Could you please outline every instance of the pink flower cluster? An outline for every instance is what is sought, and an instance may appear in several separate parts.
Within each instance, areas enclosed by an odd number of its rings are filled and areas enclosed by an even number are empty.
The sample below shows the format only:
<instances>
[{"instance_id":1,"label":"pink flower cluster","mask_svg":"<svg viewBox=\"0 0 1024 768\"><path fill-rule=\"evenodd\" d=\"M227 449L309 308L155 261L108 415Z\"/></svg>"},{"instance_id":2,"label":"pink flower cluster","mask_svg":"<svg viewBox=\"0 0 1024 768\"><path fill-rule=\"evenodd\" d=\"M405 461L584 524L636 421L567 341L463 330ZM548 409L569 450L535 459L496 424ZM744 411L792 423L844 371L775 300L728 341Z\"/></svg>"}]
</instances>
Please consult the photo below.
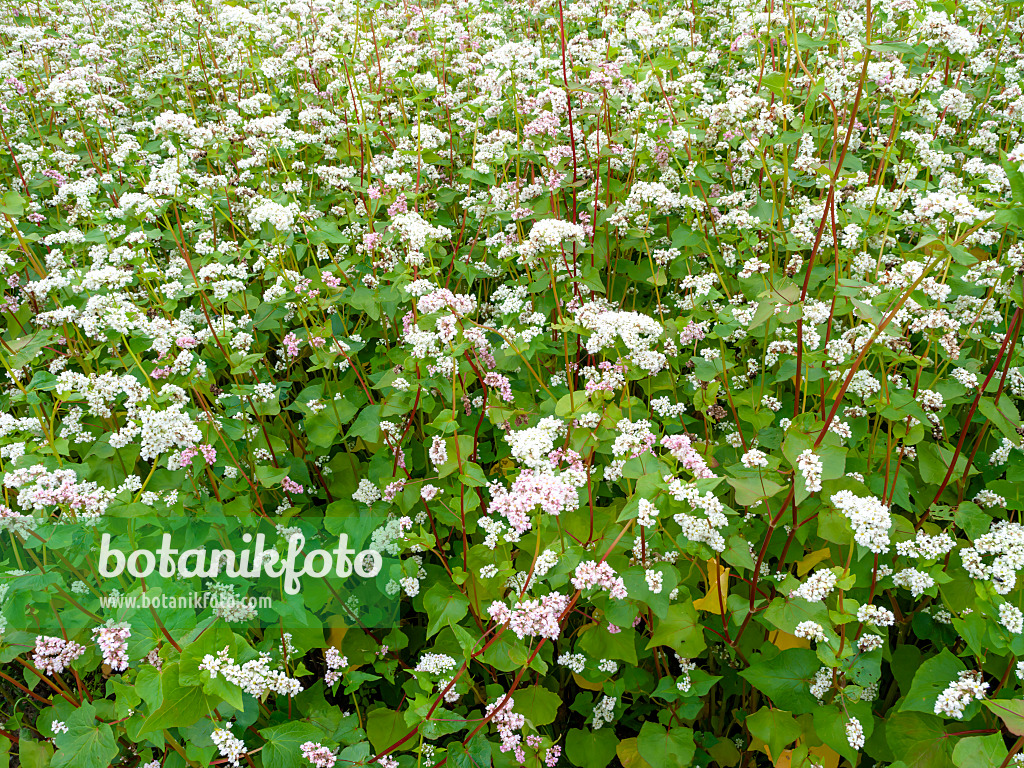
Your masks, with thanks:
<instances>
[{"instance_id":1,"label":"pink flower cluster","mask_svg":"<svg viewBox=\"0 0 1024 768\"><path fill-rule=\"evenodd\" d=\"M444 307L448 307L454 315L459 316L474 312L477 307L477 301L474 296L463 294L456 294L447 289L439 289L421 297L417 303L417 310L423 314L430 314L439 310Z\"/></svg>"},{"instance_id":2,"label":"pink flower cluster","mask_svg":"<svg viewBox=\"0 0 1024 768\"><path fill-rule=\"evenodd\" d=\"M572 583L575 588L581 590L596 587L608 590L612 598L623 599L628 596L623 580L615 575L614 569L605 562L585 561L577 566Z\"/></svg>"},{"instance_id":3,"label":"pink flower cluster","mask_svg":"<svg viewBox=\"0 0 1024 768\"><path fill-rule=\"evenodd\" d=\"M341 676L345 667L348 665L347 657L343 657L336 648L332 647L327 649L325 656L327 667L327 671L324 677L324 681L327 686L332 686Z\"/></svg>"},{"instance_id":4,"label":"pink flower cluster","mask_svg":"<svg viewBox=\"0 0 1024 768\"><path fill-rule=\"evenodd\" d=\"M599 376L587 379L585 389L588 394L602 390L611 392L623 386L625 382L625 374L627 370L626 366L618 364L614 364L608 361L603 361L596 366L600 372Z\"/></svg>"},{"instance_id":5,"label":"pink flower cluster","mask_svg":"<svg viewBox=\"0 0 1024 768\"><path fill-rule=\"evenodd\" d=\"M282 481L282 488L289 493L300 494L304 492L304 487L300 484L294 481L289 477L286 476Z\"/></svg>"},{"instance_id":6,"label":"pink flower cluster","mask_svg":"<svg viewBox=\"0 0 1024 768\"><path fill-rule=\"evenodd\" d=\"M521 742L522 737L518 731L525 725L525 716L513 711L514 701L511 697L500 696L498 700L488 705L485 712L485 717L489 717L499 706L501 707L490 720L496 726L501 741L500 752L513 751L516 760L520 763L525 763L525 754Z\"/></svg>"},{"instance_id":7,"label":"pink flower cluster","mask_svg":"<svg viewBox=\"0 0 1024 768\"><path fill-rule=\"evenodd\" d=\"M497 390L500 398L505 402L508 403L513 401L513 396L509 379L503 375L493 371L487 373L484 378L483 383L487 386Z\"/></svg>"},{"instance_id":8,"label":"pink flower cluster","mask_svg":"<svg viewBox=\"0 0 1024 768\"><path fill-rule=\"evenodd\" d=\"M511 610L504 602L496 601L489 607L488 612L492 619L501 624L506 624L521 639L528 637L546 637L553 640L557 639L561 632L560 619L571 599L567 596L557 593L552 593L539 599L522 601Z\"/></svg>"},{"instance_id":9,"label":"pink flower cluster","mask_svg":"<svg viewBox=\"0 0 1024 768\"><path fill-rule=\"evenodd\" d=\"M93 634L102 653L103 661L110 666L113 671L125 671L128 667L127 640L131 635L130 626L123 625L110 625L94 628Z\"/></svg>"},{"instance_id":10,"label":"pink flower cluster","mask_svg":"<svg viewBox=\"0 0 1024 768\"><path fill-rule=\"evenodd\" d=\"M79 482L74 471L58 469L50 473L43 465L35 465L30 467L9 471L4 480L5 487L20 489L16 500L21 507L40 511L49 506L62 506L78 512L80 517L92 517L103 514L116 493L93 482Z\"/></svg>"},{"instance_id":11,"label":"pink flower cluster","mask_svg":"<svg viewBox=\"0 0 1024 768\"><path fill-rule=\"evenodd\" d=\"M532 528L530 514L539 506L544 513L557 516L564 511L570 511L578 508L579 500L577 488L566 482L561 476L524 469L508 490L498 483L493 483L488 487L492 498L490 510L497 512L507 519L510 526L521 535Z\"/></svg>"},{"instance_id":12,"label":"pink flower cluster","mask_svg":"<svg viewBox=\"0 0 1024 768\"><path fill-rule=\"evenodd\" d=\"M686 435L663 436L661 443L684 467L692 472L696 478L711 478L715 477L714 473L709 469L704 459L692 446L690 438Z\"/></svg>"},{"instance_id":13,"label":"pink flower cluster","mask_svg":"<svg viewBox=\"0 0 1024 768\"><path fill-rule=\"evenodd\" d=\"M59 674L85 651L85 647L72 641L67 641L61 638L48 636L37 636L35 642L35 649L33 657L33 661L38 668L47 675Z\"/></svg>"},{"instance_id":14,"label":"pink flower cluster","mask_svg":"<svg viewBox=\"0 0 1024 768\"><path fill-rule=\"evenodd\" d=\"M286 335L282 341L285 351L285 357L290 358L298 357L300 346L300 342L296 335L290 332Z\"/></svg>"},{"instance_id":15,"label":"pink flower cluster","mask_svg":"<svg viewBox=\"0 0 1024 768\"><path fill-rule=\"evenodd\" d=\"M402 479L398 479L388 484L385 489L382 495L383 500L391 503L404 488L406 484L406 480Z\"/></svg>"},{"instance_id":16,"label":"pink flower cluster","mask_svg":"<svg viewBox=\"0 0 1024 768\"><path fill-rule=\"evenodd\" d=\"M337 760L336 756L330 748L323 746L319 743L315 743L311 741L307 741L300 746L302 756L317 768L332 768Z\"/></svg>"},{"instance_id":17,"label":"pink flower cluster","mask_svg":"<svg viewBox=\"0 0 1024 768\"><path fill-rule=\"evenodd\" d=\"M704 323L697 323L690 321L680 332L680 344L685 345L701 340L705 337L707 330Z\"/></svg>"}]
</instances>

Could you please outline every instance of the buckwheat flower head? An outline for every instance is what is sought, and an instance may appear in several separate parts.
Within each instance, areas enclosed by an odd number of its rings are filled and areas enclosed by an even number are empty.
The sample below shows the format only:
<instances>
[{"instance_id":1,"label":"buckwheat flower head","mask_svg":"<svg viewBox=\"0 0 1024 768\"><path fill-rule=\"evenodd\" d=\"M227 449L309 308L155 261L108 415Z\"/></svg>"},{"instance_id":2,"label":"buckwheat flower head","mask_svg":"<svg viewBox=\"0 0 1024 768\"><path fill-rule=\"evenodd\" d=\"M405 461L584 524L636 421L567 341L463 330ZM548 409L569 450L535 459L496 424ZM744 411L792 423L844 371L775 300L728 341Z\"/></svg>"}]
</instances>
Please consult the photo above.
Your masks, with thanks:
<instances>
[{"instance_id":1,"label":"buckwheat flower head","mask_svg":"<svg viewBox=\"0 0 1024 768\"><path fill-rule=\"evenodd\" d=\"M366 478L362 478L359 482L357 489L351 497L355 500L370 505L381 499L382 495L376 484Z\"/></svg>"},{"instance_id":2,"label":"buckwheat flower head","mask_svg":"<svg viewBox=\"0 0 1024 768\"><path fill-rule=\"evenodd\" d=\"M912 568L905 568L893 575L893 580L896 585L910 590L913 597L917 597L935 585L934 579L929 575Z\"/></svg>"},{"instance_id":3,"label":"buckwheat flower head","mask_svg":"<svg viewBox=\"0 0 1024 768\"><path fill-rule=\"evenodd\" d=\"M510 609L503 601L496 601L489 607L488 612L492 619L501 624L507 625L521 639L528 637L545 637L553 640L558 638L561 632L560 617L568 605L570 597L559 593L552 593L538 599L521 601Z\"/></svg>"},{"instance_id":4,"label":"buckwheat flower head","mask_svg":"<svg viewBox=\"0 0 1024 768\"><path fill-rule=\"evenodd\" d=\"M855 717L851 716L845 727L848 742L851 748L858 750L862 749L865 743L865 736L863 728L859 720Z\"/></svg>"},{"instance_id":5,"label":"buckwheat flower head","mask_svg":"<svg viewBox=\"0 0 1024 768\"><path fill-rule=\"evenodd\" d=\"M115 624L111 622L106 625L93 629L93 634L102 653L103 661L115 671L123 671L127 669L129 664L127 653L127 640L131 635L130 625L124 624Z\"/></svg>"},{"instance_id":6,"label":"buckwheat flower head","mask_svg":"<svg viewBox=\"0 0 1024 768\"><path fill-rule=\"evenodd\" d=\"M1021 634L1024 629L1024 614L1017 607L1005 602L999 605L999 622L1010 632L1016 634Z\"/></svg>"},{"instance_id":7,"label":"buckwheat flower head","mask_svg":"<svg viewBox=\"0 0 1024 768\"><path fill-rule=\"evenodd\" d=\"M593 561L586 561L579 564L576 568L572 583L576 589L583 590L593 587L597 587L608 590L612 598L623 599L628 596L623 580L615 575L615 571L605 562L598 563Z\"/></svg>"},{"instance_id":8,"label":"buckwheat flower head","mask_svg":"<svg viewBox=\"0 0 1024 768\"><path fill-rule=\"evenodd\" d=\"M448 461L447 448L444 439L440 436L434 436L432 440L431 446L428 452L430 460L435 468L439 468Z\"/></svg>"},{"instance_id":9,"label":"buckwheat flower head","mask_svg":"<svg viewBox=\"0 0 1024 768\"><path fill-rule=\"evenodd\" d=\"M218 728L214 729L211 735L211 739L217 747L221 756L227 758L230 765L238 767L240 765L239 758L246 753L244 742L233 735L228 729L233 725L229 722L225 723L226 728Z\"/></svg>"},{"instance_id":10,"label":"buckwheat flower head","mask_svg":"<svg viewBox=\"0 0 1024 768\"><path fill-rule=\"evenodd\" d=\"M959 673L958 679L952 682L939 696L934 707L934 714L957 719L962 718L966 707L973 701L983 699L990 684L982 682L981 673L967 670Z\"/></svg>"},{"instance_id":11,"label":"buckwheat flower head","mask_svg":"<svg viewBox=\"0 0 1024 768\"><path fill-rule=\"evenodd\" d=\"M828 642L824 632L823 627L818 623L807 620L799 623L794 631L794 635L799 638L803 638L820 642Z\"/></svg>"},{"instance_id":12,"label":"buckwheat flower head","mask_svg":"<svg viewBox=\"0 0 1024 768\"><path fill-rule=\"evenodd\" d=\"M856 543L867 548L874 553L885 553L889 551L889 532L892 522L888 507L873 497L859 497L846 489L831 496L831 503L850 520Z\"/></svg>"},{"instance_id":13,"label":"buckwheat flower head","mask_svg":"<svg viewBox=\"0 0 1024 768\"><path fill-rule=\"evenodd\" d=\"M810 449L806 449L797 457L797 467L803 478L808 492L813 493L820 491L822 487L821 480L823 465L822 460Z\"/></svg>"},{"instance_id":14,"label":"buckwheat flower head","mask_svg":"<svg viewBox=\"0 0 1024 768\"><path fill-rule=\"evenodd\" d=\"M639 499L638 506L637 522L641 527L650 528L656 524L658 517L658 511L656 506L651 502L646 499Z\"/></svg>"},{"instance_id":15,"label":"buckwheat flower head","mask_svg":"<svg viewBox=\"0 0 1024 768\"><path fill-rule=\"evenodd\" d=\"M331 686L341 678L344 669L348 667L348 661L347 657L341 655L337 648L329 647L325 654L325 658L327 669L324 677L324 681L327 686Z\"/></svg>"},{"instance_id":16,"label":"buckwheat flower head","mask_svg":"<svg viewBox=\"0 0 1024 768\"><path fill-rule=\"evenodd\" d=\"M59 674L85 651L85 647L72 641L66 641L62 638L45 636L37 636L35 642L35 650L33 656L33 663L45 674L50 675Z\"/></svg>"},{"instance_id":17,"label":"buckwheat flower head","mask_svg":"<svg viewBox=\"0 0 1024 768\"><path fill-rule=\"evenodd\" d=\"M819 700L823 700L828 691L833 687L834 682L834 678L832 669L828 667L822 667L815 675L815 677L809 688L811 694Z\"/></svg>"},{"instance_id":18,"label":"buckwheat flower head","mask_svg":"<svg viewBox=\"0 0 1024 768\"><path fill-rule=\"evenodd\" d=\"M893 626L895 622L895 616L893 612L883 607L867 604L859 606L857 613L857 620L870 626L881 627L886 627Z\"/></svg>"},{"instance_id":19,"label":"buckwheat flower head","mask_svg":"<svg viewBox=\"0 0 1024 768\"><path fill-rule=\"evenodd\" d=\"M336 762L337 758L336 754L330 749L318 743L307 741L300 746L302 756L316 768L332 768Z\"/></svg>"},{"instance_id":20,"label":"buckwheat flower head","mask_svg":"<svg viewBox=\"0 0 1024 768\"><path fill-rule=\"evenodd\" d=\"M741 457L741 461L744 467L749 468L764 468L768 466L767 454L755 448L748 451Z\"/></svg>"},{"instance_id":21,"label":"buckwheat flower head","mask_svg":"<svg viewBox=\"0 0 1024 768\"><path fill-rule=\"evenodd\" d=\"M821 602L833 591L837 582L837 576L830 570L820 570L810 576L796 589L791 593L789 597L798 597L809 602Z\"/></svg>"},{"instance_id":22,"label":"buckwheat flower head","mask_svg":"<svg viewBox=\"0 0 1024 768\"><path fill-rule=\"evenodd\" d=\"M884 639L878 635L870 634L864 634L859 639L857 643L858 649L864 653L868 653L882 647L884 644Z\"/></svg>"}]
</instances>

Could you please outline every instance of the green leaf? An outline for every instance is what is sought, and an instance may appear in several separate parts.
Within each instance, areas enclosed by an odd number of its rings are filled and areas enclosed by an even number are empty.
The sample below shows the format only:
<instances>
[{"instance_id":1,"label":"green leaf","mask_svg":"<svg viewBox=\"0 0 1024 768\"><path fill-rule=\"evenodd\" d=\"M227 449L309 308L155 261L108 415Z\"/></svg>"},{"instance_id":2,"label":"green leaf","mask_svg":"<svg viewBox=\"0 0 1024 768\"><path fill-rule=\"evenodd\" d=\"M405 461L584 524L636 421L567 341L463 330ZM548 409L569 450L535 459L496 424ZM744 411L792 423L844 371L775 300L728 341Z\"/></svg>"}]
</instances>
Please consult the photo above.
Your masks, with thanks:
<instances>
[{"instance_id":1,"label":"green leaf","mask_svg":"<svg viewBox=\"0 0 1024 768\"><path fill-rule=\"evenodd\" d=\"M394 745L409 733L411 729L406 723L402 714L392 710L381 708L370 712L367 718L366 727L367 736L377 753L383 752Z\"/></svg>"},{"instance_id":2,"label":"green leaf","mask_svg":"<svg viewBox=\"0 0 1024 768\"><path fill-rule=\"evenodd\" d=\"M20 217L24 215L24 198L16 192L12 191L8 191L3 197L0 203L0 212L15 217Z\"/></svg>"},{"instance_id":3,"label":"green leaf","mask_svg":"<svg viewBox=\"0 0 1024 768\"><path fill-rule=\"evenodd\" d=\"M554 722L559 708L562 702L558 695L539 685L534 685L516 691L514 695L514 711L525 716L528 721L535 727L549 724Z\"/></svg>"},{"instance_id":4,"label":"green leaf","mask_svg":"<svg viewBox=\"0 0 1024 768\"><path fill-rule=\"evenodd\" d=\"M809 687L815 675L822 665L815 652L809 649L793 648L783 651L775 656L766 658L762 655L745 670L741 670L739 674L773 701L775 705L798 714L812 712L818 707L818 701L809 693Z\"/></svg>"},{"instance_id":5,"label":"green leaf","mask_svg":"<svg viewBox=\"0 0 1024 768\"><path fill-rule=\"evenodd\" d=\"M575 728L568 731L566 738L566 755L571 762L580 768L605 768L615 756L618 740L612 728L603 728L595 731Z\"/></svg>"},{"instance_id":6,"label":"green leaf","mask_svg":"<svg viewBox=\"0 0 1024 768\"><path fill-rule=\"evenodd\" d=\"M367 443L377 443L380 439L380 427L381 419L380 415L381 405L368 405L362 409L349 429L346 438L362 437Z\"/></svg>"},{"instance_id":7,"label":"green leaf","mask_svg":"<svg viewBox=\"0 0 1024 768\"><path fill-rule=\"evenodd\" d=\"M703 633L703 629L699 623L696 610L689 600L669 607L666 617L659 620L646 649L668 645L684 658L694 658L707 647Z\"/></svg>"},{"instance_id":8,"label":"green leaf","mask_svg":"<svg viewBox=\"0 0 1024 768\"><path fill-rule=\"evenodd\" d=\"M1021 437L1017 432L1015 427L1021 423L1020 416L1010 397L1002 397L997 405L993 398L983 397L978 401L978 410L1008 439L1015 445L1020 445Z\"/></svg>"},{"instance_id":9,"label":"green leaf","mask_svg":"<svg viewBox=\"0 0 1024 768\"><path fill-rule=\"evenodd\" d=\"M480 734L472 738L466 746L457 741L448 746L448 762L452 764L454 768L490 768L492 763L491 746L484 735Z\"/></svg>"},{"instance_id":10,"label":"green leaf","mask_svg":"<svg viewBox=\"0 0 1024 768\"><path fill-rule=\"evenodd\" d=\"M619 660L635 665L637 661L635 641L637 636L635 631L631 628L613 634L608 631L606 622L587 630L579 635L579 650L593 658L605 658Z\"/></svg>"},{"instance_id":11,"label":"green leaf","mask_svg":"<svg viewBox=\"0 0 1024 768\"><path fill-rule=\"evenodd\" d=\"M23 734L18 743L18 757L20 761L21 768L47 768L50 764L54 751L52 745L45 741L35 742Z\"/></svg>"},{"instance_id":12,"label":"green leaf","mask_svg":"<svg viewBox=\"0 0 1024 768\"><path fill-rule=\"evenodd\" d=\"M952 753L952 759L957 768L1001 768L1004 764L1008 751L1001 735L997 733L985 736L971 736L963 738L958 742Z\"/></svg>"},{"instance_id":13,"label":"green leaf","mask_svg":"<svg viewBox=\"0 0 1024 768\"><path fill-rule=\"evenodd\" d=\"M951 741L943 726L943 721L936 716L917 712L902 712L894 715L886 721L885 733L887 744L897 757L902 758L907 768L955 768L951 757L952 749Z\"/></svg>"},{"instance_id":14,"label":"green leaf","mask_svg":"<svg viewBox=\"0 0 1024 768\"><path fill-rule=\"evenodd\" d=\"M755 713L746 718L745 723L751 734L765 742L768 746L773 759L777 760L781 754L783 749L799 737L803 730L791 713L782 710L763 707Z\"/></svg>"},{"instance_id":15,"label":"green leaf","mask_svg":"<svg viewBox=\"0 0 1024 768\"><path fill-rule=\"evenodd\" d=\"M901 712L915 711L929 713L933 713L936 700L949 684L957 679L959 672L966 670L965 665L947 649L943 649L941 653L923 662L915 673L911 687L900 709Z\"/></svg>"},{"instance_id":16,"label":"green leaf","mask_svg":"<svg viewBox=\"0 0 1024 768\"><path fill-rule=\"evenodd\" d=\"M637 746L641 757L653 768L683 768L692 764L695 751L694 735L691 728L679 727L668 729L654 722L648 721L643 724L637 739Z\"/></svg>"},{"instance_id":17,"label":"green leaf","mask_svg":"<svg viewBox=\"0 0 1024 768\"><path fill-rule=\"evenodd\" d=\"M467 615L469 604L469 599L449 585L438 581L424 594L424 607L429 618L428 637L435 635L443 626L454 625Z\"/></svg>"},{"instance_id":18,"label":"green leaf","mask_svg":"<svg viewBox=\"0 0 1024 768\"><path fill-rule=\"evenodd\" d=\"M1024 699L1006 700L986 700L982 702L986 707L1000 718L1007 729L1012 733L1018 736L1024 736Z\"/></svg>"},{"instance_id":19,"label":"green leaf","mask_svg":"<svg viewBox=\"0 0 1024 768\"><path fill-rule=\"evenodd\" d=\"M959 504L954 516L954 521L972 541L987 532L990 528L992 521L991 516L982 510L976 503L965 501Z\"/></svg>"},{"instance_id":20,"label":"green leaf","mask_svg":"<svg viewBox=\"0 0 1024 768\"><path fill-rule=\"evenodd\" d=\"M300 720L295 720L260 730L260 734L266 741L263 748L263 757L264 765L276 768L297 768L302 765L309 765L301 755L300 745L308 741L319 742L323 737L323 733L312 723Z\"/></svg>"},{"instance_id":21,"label":"green leaf","mask_svg":"<svg viewBox=\"0 0 1024 768\"><path fill-rule=\"evenodd\" d=\"M164 668L160 675L160 679L163 696L161 705L143 721L139 731L139 735L174 727L187 727L198 721L202 717L211 713L220 700L206 695L200 686L185 686L180 683L180 665L176 663Z\"/></svg>"},{"instance_id":22,"label":"green leaf","mask_svg":"<svg viewBox=\"0 0 1024 768\"><path fill-rule=\"evenodd\" d=\"M119 751L111 726L105 723L98 723L96 719L96 709L92 704L84 703L71 714L65 722L68 730L57 735L55 740L58 750L50 762L51 768L108 768Z\"/></svg>"}]
</instances>

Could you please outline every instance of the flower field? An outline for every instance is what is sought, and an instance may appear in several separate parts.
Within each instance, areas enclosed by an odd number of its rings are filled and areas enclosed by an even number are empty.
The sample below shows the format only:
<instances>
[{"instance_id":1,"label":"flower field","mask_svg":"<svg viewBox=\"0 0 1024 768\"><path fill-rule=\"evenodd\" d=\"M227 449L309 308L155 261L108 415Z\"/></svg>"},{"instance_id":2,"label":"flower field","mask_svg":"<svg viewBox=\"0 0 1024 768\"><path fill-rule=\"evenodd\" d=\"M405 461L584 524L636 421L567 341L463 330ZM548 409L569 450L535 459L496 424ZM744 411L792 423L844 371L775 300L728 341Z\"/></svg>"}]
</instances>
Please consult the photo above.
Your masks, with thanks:
<instances>
[{"instance_id":1,"label":"flower field","mask_svg":"<svg viewBox=\"0 0 1024 768\"><path fill-rule=\"evenodd\" d=\"M1024 764L1024 421L1024 89L1024 2L1017 0L688 1L494 0L3 0L0 16L0 768L347 768L686 768L1003 768Z\"/></svg>"}]
</instances>

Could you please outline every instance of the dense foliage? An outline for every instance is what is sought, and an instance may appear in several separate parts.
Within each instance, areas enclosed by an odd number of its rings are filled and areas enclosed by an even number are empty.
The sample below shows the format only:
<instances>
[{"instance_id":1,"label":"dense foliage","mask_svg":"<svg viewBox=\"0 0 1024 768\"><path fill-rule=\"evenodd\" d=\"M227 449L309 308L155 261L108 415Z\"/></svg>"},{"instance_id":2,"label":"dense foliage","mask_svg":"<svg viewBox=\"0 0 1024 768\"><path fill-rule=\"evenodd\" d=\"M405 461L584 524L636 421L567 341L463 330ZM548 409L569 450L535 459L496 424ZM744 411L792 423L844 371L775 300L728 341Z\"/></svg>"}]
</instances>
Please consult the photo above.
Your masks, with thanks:
<instances>
[{"instance_id":1,"label":"dense foliage","mask_svg":"<svg viewBox=\"0 0 1024 768\"><path fill-rule=\"evenodd\" d=\"M382 765L386 768L773 766L1003 767L1019 761L1024 735L1024 567L1021 325L1024 303L1024 55L1020 0L652 3L545 0L363 3L359 0L6 0L0 12L0 251L3 385L0 391L0 763L35 768ZM232 574L221 554L260 528L275 551L345 536L380 555L381 572L359 583L303 577L301 590ZM104 577L103 541L126 553L158 546L166 533L211 555L207 571ZM144 605L139 599L195 594L220 602Z\"/></svg>"}]
</instances>

